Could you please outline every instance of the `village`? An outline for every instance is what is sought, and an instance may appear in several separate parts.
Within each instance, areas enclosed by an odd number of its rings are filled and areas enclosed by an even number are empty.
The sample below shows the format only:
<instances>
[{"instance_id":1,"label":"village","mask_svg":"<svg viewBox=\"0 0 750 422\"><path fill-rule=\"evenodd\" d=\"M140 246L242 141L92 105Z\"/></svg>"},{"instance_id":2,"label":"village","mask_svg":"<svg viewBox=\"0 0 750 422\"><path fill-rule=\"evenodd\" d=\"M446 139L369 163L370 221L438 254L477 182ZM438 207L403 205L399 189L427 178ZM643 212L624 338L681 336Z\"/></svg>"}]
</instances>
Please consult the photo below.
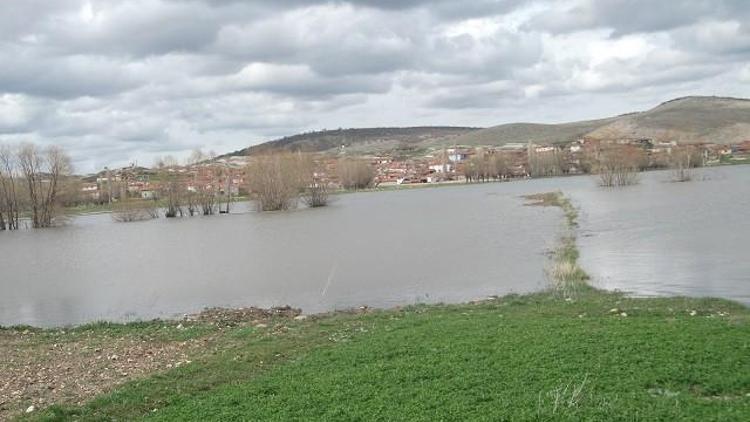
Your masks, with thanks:
<instances>
[{"instance_id":1,"label":"village","mask_svg":"<svg viewBox=\"0 0 750 422\"><path fill-rule=\"evenodd\" d=\"M618 147L620 154L636 156L639 170L663 169L668 167L675 151L688 150L693 158L690 165L695 167L750 162L750 139L734 145L708 143L680 145L675 141L657 142L647 139L628 139L606 140L583 137L573 142L562 144L508 143L501 146L454 146L431 150L409 156L393 153L351 155L343 145L335 152L313 153L316 164L316 179L334 189L342 188L337 169L342 158L356 159L368 163L372 170L371 187L423 184L469 182L586 174L596 171L594 158L606 147ZM186 192L212 192L220 196L238 197L247 195L253 190L246 173L247 167L252 164L253 158L249 156L230 156L204 160L183 165L174 164L150 168L133 165L115 169L106 169L84 178L80 188L80 200L92 203L112 203L124 198L158 199L166 183L177 181Z\"/></svg>"}]
</instances>

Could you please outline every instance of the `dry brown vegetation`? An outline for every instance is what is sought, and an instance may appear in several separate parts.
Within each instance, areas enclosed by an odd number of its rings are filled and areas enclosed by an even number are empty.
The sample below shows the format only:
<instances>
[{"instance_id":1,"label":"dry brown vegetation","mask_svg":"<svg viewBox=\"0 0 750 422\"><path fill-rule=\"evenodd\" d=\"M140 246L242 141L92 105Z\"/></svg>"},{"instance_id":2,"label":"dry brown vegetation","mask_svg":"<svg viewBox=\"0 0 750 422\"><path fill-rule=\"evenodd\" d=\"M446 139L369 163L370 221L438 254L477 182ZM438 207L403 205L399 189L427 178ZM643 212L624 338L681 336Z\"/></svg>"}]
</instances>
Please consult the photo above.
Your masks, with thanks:
<instances>
[{"instance_id":1,"label":"dry brown vegetation","mask_svg":"<svg viewBox=\"0 0 750 422\"><path fill-rule=\"evenodd\" d=\"M686 182L692 180L693 176L693 169L702 165L702 156L700 150L692 146L683 146L673 150L669 157L669 165L672 170L672 181L679 182Z\"/></svg>"},{"instance_id":2,"label":"dry brown vegetation","mask_svg":"<svg viewBox=\"0 0 750 422\"><path fill-rule=\"evenodd\" d=\"M536 152L532 147L529 147L528 156L529 174L533 177L545 177L558 176L563 174L564 160L564 154L556 148L551 151Z\"/></svg>"},{"instance_id":3,"label":"dry brown vegetation","mask_svg":"<svg viewBox=\"0 0 750 422\"><path fill-rule=\"evenodd\" d=\"M300 195L308 187L313 185L314 165L311 157L307 154L282 152L255 157L248 167L247 172L250 190L256 198L259 211L275 211L295 208Z\"/></svg>"},{"instance_id":4,"label":"dry brown vegetation","mask_svg":"<svg viewBox=\"0 0 750 422\"><path fill-rule=\"evenodd\" d=\"M644 155L642 149L626 145L610 144L602 147L597 153L595 160L594 169L599 176L599 182L602 187L613 187L633 185L638 183L638 174L644 160Z\"/></svg>"},{"instance_id":5,"label":"dry brown vegetation","mask_svg":"<svg viewBox=\"0 0 750 422\"><path fill-rule=\"evenodd\" d=\"M124 199L117 202L113 205L112 216L113 220L120 222L131 222L148 220L158 218L159 216L159 210L154 201L147 201L136 199Z\"/></svg>"},{"instance_id":6,"label":"dry brown vegetation","mask_svg":"<svg viewBox=\"0 0 750 422\"><path fill-rule=\"evenodd\" d=\"M340 182L343 188L356 190L361 189L365 189L371 186L374 180L374 168L367 162L359 159L349 158L341 158L337 164L337 171Z\"/></svg>"}]
</instances>

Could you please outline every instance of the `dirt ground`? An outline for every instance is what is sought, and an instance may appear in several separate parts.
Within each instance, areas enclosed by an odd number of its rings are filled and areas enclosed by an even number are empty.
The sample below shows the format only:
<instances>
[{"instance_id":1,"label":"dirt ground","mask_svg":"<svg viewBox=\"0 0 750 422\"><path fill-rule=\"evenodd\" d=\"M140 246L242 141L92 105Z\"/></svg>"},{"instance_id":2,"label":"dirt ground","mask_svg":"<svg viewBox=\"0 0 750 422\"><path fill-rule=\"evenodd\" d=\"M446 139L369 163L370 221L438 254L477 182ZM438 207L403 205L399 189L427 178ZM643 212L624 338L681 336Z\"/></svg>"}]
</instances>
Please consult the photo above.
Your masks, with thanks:
<instances>
[{"instance_id":1,"label":"dirt ground","mask_svg":"<svg viewBox=\"0 0 750 422\"><path fill-rule=\"evenodd\" d=\"M125 382L182 365L188 365L195 359L220 347L223 330L229 327L248 325L264 326L273 318L293 318L301 313L298 309L284 307L269 309L247 308L234 310L218 308L206 310L178 321L157 321L132 325L97 325L82 328L45 330L18 328L0 329L0 421L27 411L35 411L55 403L80 404Z\"/></svg>"}]
</instances>

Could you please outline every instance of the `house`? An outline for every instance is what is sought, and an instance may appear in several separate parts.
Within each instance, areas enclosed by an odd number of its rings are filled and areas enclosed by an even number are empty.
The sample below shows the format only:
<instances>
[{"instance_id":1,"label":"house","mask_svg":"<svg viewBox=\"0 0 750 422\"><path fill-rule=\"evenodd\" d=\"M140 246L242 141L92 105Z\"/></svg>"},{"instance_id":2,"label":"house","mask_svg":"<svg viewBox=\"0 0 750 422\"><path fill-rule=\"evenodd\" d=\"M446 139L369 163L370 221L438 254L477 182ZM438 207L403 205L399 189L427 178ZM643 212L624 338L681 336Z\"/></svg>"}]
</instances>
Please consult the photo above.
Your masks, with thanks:
<instances>
[{"instance_id":1,"label":"house","mask_svg":"<svg viewBox=\"0 0 750 422\"><path fill-rule=\"evenodd\" d=\"M100 194L99 185L96 183L84 183L81 187L81 191L82 195L88 198L93 200L97 200L100 198Z\"/></svg>"},{"instance_id":2,"label":"house","mask_svg":"<svg viewBox=\"0 0 750 422\"><path fill-rule=\"evenodd\" d=\"M437 173L452 173L454 170L454 165L449 163L445 163L447 164L432 164L428 167L430 171Z\"/></svg>"}]
</instances>

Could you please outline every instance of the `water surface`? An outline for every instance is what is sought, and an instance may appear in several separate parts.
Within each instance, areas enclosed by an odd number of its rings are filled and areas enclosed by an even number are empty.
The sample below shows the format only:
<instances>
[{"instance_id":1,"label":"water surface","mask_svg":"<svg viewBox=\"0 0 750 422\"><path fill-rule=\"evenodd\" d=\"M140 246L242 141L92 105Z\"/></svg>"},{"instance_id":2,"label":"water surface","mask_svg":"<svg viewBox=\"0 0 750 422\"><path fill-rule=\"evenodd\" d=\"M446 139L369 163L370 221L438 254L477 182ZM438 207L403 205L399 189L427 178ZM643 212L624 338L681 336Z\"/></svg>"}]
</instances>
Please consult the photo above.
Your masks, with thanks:
<instances>
[{"instance_id":1,"label":"water surface","mask_svg":"<svg viewBox=\"0 0 750 422\"><path fill-rule=\"evenodd\" d=\"M597 287L622 290L637 295L677 295L722 297L750 304L750 165L699 170L691 183L669 183L669 172L644 173L640 185L618 189L600 189L593 177L586 176L401 191L339 195L330 207L261 214L250 211L247 204L238 204L235 214L131 223L113 223L108 214L77 217L66 228L0 233L0 325L23 324L42 326L77 324L97 320L123 321L176 316L211 306L269 306L289 304L310 313L360 306L387 307L422 302L459 302L487 296L535 291L546 287L546 253L555 244L563 219L557 208L525 207L520 195L557 190L565 192L581 210L578 242L581 252L581 263Z\"/></svg>"},{"instance_id":2,"label":"water surface","mask_svg":"<svg viewBox=\"0 0 750 422\"><path fill-rule=\"evenodd\" d=\"M544 287L545 250L553 243L561 216L558 210L524 207L520 194L525 184L504 183L404 191L338 195L330 207L261 214L236 208L236 214L115 224L108 215L78 217L68 227L0 234L0 256L3 260L0 282L0 324L65 325L103 319L118 321L172 316L198 311L207 306L268 306L289 304L310 313L363 305L385 307L420 302L457 302L498 294L533 291Z\"/></svg>"}]
</instances>

